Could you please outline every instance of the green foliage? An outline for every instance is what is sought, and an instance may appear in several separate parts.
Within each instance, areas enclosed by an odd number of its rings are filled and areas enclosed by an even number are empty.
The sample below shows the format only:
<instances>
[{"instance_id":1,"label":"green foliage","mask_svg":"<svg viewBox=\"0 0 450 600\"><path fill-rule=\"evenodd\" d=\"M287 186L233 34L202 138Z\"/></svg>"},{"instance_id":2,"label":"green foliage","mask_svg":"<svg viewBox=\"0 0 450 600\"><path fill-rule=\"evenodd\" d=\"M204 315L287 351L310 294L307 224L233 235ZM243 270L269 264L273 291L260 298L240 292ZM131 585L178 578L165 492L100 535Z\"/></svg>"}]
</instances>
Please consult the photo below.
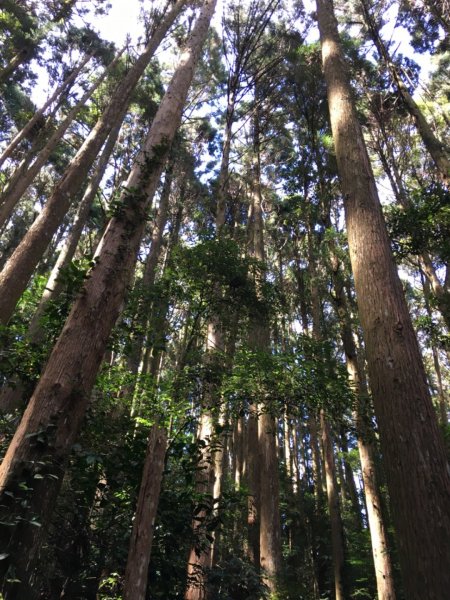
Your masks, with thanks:
<instances>
[{"instance_id":1,"label":"green foliage","mask_svg":"<svg viewBox=\"0 0 450 600\"><path fill-rule=\"evenodd\" d=\"M326 408L328 414L339 416L353 401L352 393L348 385L348 378L344 367L332 359L329 345L315 343L309 338L300 338L295 353L276 354L255 351L247 348L242 348L237 352L230 375L225 378L223 392L230 402L236 415L248 414L250 404L264 403L264 410L276 416L281 416L286 409L290 415L299 415L304 407L315 408Z\"/></svg>"},{"instance_id":2,"label":"green foliage","mask_svg":"<svg viewBox=\"0 0 450 600\"><path fill-rule=\"evenodd\" d=\"M443 263L447 263L450 259L450 193L438 184L434 183L421 190L415 190L410 193L411 207L404 209L397 206L391 206L388 212L388 224L395 251L399 257L404 257L428 252L437 257Z\"/></svg>"}]
</instances>

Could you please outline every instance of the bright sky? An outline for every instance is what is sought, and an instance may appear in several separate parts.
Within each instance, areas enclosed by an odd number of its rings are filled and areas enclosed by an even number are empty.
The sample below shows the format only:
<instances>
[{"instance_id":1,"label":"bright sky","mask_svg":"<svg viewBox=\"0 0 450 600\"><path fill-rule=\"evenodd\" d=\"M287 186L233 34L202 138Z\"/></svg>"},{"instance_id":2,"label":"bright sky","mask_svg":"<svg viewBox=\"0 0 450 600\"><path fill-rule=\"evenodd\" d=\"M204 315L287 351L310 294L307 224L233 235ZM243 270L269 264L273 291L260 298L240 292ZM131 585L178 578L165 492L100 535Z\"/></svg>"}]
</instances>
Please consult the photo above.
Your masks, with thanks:
<instances>
[{"instance_id":1,"label":"bright sky","mask_svg":"<svg viewBox=\"0 0 450 600\"><path fill-rule=\"evenodd\" d=\"M139 15L142 4L137 0L110 0L112 6L109 11L108 15L99 17L93 22L94 27L100 31L102 37L115 43L119 47L125 40L128 33L134 41L142 33L142 29L139 23ZM223 0L218 0L217 6L213 23L217 27L220 23L223 10ZM152 3L144 3L144 6L150 4ZM153 5L159 4L154 1Z\"/></svg>"}]
</instances>

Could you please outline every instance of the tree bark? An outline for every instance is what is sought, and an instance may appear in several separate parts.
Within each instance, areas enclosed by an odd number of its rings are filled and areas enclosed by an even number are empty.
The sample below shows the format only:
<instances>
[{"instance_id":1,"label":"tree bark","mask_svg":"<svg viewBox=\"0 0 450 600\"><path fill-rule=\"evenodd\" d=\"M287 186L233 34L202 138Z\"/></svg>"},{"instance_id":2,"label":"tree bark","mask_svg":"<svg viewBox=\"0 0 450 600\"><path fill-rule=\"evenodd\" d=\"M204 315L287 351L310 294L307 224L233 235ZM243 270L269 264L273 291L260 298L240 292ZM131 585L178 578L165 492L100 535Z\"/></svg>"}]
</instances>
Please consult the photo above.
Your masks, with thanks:
<instances>
[{"instance_id":1,"label":"tree bark","mask_svg":"<svg viewBox=\"0 0 450 600\"><path fill-rule=\"evenodd\" d=\"M336 477L336 464L334 452L334 447L331 430L325 410L321 408L319 413L320 423L320 429L323 453L323 465L325 476L327 501L331 530L331 544L334 582L335 600L344 600L346 595L344 575L345 559L345 552L341 509ZM322 311L318 280L316 252L314 240L314 236L312 223L308 223L308 251L311 299L312 329L313 338L319 343L323 341L322 328Z\"/></svg>"},{"instance_id":2,"label":"tree bark","mask_svg":"<svg viewBox=\"0 0 450 600\"><path fill-rule=\"evenodd\" d=\"M148 567L150 559L154 528L164 467L167 439L167 434L165 430L157 425L153 425L149 434L147 450L134 520L125 574L123 594L125 600L145 600L146 596Z\"/></svg>"},{"instance_id":3,"label":"tree bark","mask_svg":"<svg viewBox=\"0 0 450 600\"><path fill-rule=\"evenodd\" d=\"M325 415L325 411L321 408L320 415L320 419L326 481L328 508L331 526L332 554L335 594L335 600L345 600L344 573L344 547L343 530L338 490L336 481L334 451L330 427Z\"/></svg>"},{"instance_id":4,"label":"tree bark","mask_svg":"<svg viewBox=\"0 0 450 600\"><path fill-rule=\"evenodd\" d=\"M118 123L112 130L99 158L97 165L81 200L73 223L66 240L59 254L46 285L44 292L35 314L30 324L30 334L35 340L39 321L43 314L49 302L57 297L62 289L58 279L60 273L72 260L74 256L82 233L87 221L92 204L94 200L107 167L121 128L121 123Z\"/></svg>"},{"instance_id":5,"label":"tree bark","mask_svg":"<svg viewBox=\"0 0 450 600\"><path fill-rule=\"evenodd\" d=\"M384 62L391 76L392 80L404 102L405 107L414 120L418 132L425 146L432 158L444 182L448 183L450 175L450 159L445 147L436 137L419 107L409 92L401 77L398 69L391 58L387 49L382 39L378 28L371 13L366 0L360 0L365 20L371 37L381 58Z\"/></svg>"},{"instance_id":6,"label":"tree bark","mask_svg":"<svg viewBox=\"0 0 450 600\"><path fill-rule=\"evenodd\" d=\"M114 65L116 64L124 50L124 48L114 59L112 62L82 96L78 102L71 108L66 116L51 135L30 166L20 165L12 175L7 187L2 194L1 198L0 219L0 229L4 226L9 219L17 203L32 183L37 175L59 143L79 112L85 105L88 100L104 80ZM39 146L39 138L35 143ZM34 152L32 147L30 152Z\"/></svg>"},{"instance_id":7,"label":"tree bark","mask_svg":"<svg viewBox=\"0 0 450 600\"><path fill-rule=\"evenodd\" d=\"M133 166L116 215L111 220L100 244L93 269L75 303L0 467L0 516L2 522L10 522L11 526L2 525L0 532L1 547L10 554L1 563L2 589L6 600L17 598L32 598L28 582L41 542L41 535L36 535L36 530L44 531L58 494L68 455L80 429L97 372L102 360L111 330L118 317L143 233L147 209L153 198L172 141L179 124L188 92L216 4L215 0L206 0L175 72L156 115L144 145ZM28 483L26 492L27 508L23 507L16 499L21 495L19 485ZM14 568L20 583L9 583L5 581L8 569ZM34 527L30 522L35 516L44 527ZM17 515L26 514L25 520L16 523ZM18 494L13 499L8 491Z\"/></svg>"},{"instance_id":8,"label":"tree bark","mask_svg":"<svg viewBox=\"0 0 450 600\"><path fill-rule=\"evenodd\" d=\"M366 511L369 527L377 590L379 600L395 600L396 596L388 541L381 508L381 499L376 474L374 436L370 426L370 420L368 414L368 391L362 371L353 334L350 313L341 274L339 270L339 262L332 258L332 276L334 292L332 297L340 325L342 342L346 360L349 379L356 398L356 409L354 413L354 418L357 434L357 441L364 487Z\"/></svg>"},{"instance_id":9,"label":"tree bark","mask_svg":"<svg viewBox=\"0 0 450 600\"><path fill-rule=\"evenodd\" d=\"M179 0L162 20L142 54L116 89L110 103L82 145L48 200L43 210L4 267L0 275L0 323L6 324L10 318L17 302L25 289L34 270L52 237L62 221L71 203L76 196L96 157L112 128L118 121L122 121L127 109L134 89L154 53L186 3L186 0Z\"/></svg>"},{"instance_id":10,"label":"tree bark","mask_svg":"<svg viewBox=\"0 0 450 600\"><path fill-rule=\"evenodd\" d=\"M421 356L390 247L372 170L355 109L331 0L318 0L317 4L323 63L334 143L343 193L350 253L360 317L364 335L370 377L396 531L398 536L400 560L407 596L412 600L440 600L446 596L450 587L450 572L447 567L450 562L450 484L444 447L429 394Z\"/></svg>"},{"instance_id":11,"label":"tree bark","mask_svg":"<svg viewBox=\"0 0 450 600\"><path fill-rule=\"evenodd\" d=\"M32 117L26 124L14 137L2 153L0 157L0 169L4 163L12 154L22 140L28 136L38 122L42 119L45 112L55 101L59 97L66 93L69 86L73 83L84 67L89 62L92 57L91 55L86 55L77 67L73 69L72 73L57 87L41 108L36 111Z\"/></svg>"},{"instance_id":12,"label":"tree bark","mask_svg":"<svg viewBox=\"0 0 450 600\"><path fill-rule=\"evenodd\" d=\"M279 486L278 459L276 443L276 424L274 416L269 413L262 402L259 409L258 427L259 471L258 497L259 519L259 541L260 563L264 581L274 595L277 591L281 569L281 532L279 498ZM257 109L253 124L252 213L252 220L250 231L252 240L250 245L253 249L253 256L261 263L265 263L264 232L261 180L259 114ZM270 332L266 314L256 310L252 316L249 337L249 344L256 352L268 352L270 347ZM264 280L264 274L261 267L257 267L254 275L257 290L261 295L261 287ZM254 97L257 98L257 90Z\"/></svg>"}]
</instances>

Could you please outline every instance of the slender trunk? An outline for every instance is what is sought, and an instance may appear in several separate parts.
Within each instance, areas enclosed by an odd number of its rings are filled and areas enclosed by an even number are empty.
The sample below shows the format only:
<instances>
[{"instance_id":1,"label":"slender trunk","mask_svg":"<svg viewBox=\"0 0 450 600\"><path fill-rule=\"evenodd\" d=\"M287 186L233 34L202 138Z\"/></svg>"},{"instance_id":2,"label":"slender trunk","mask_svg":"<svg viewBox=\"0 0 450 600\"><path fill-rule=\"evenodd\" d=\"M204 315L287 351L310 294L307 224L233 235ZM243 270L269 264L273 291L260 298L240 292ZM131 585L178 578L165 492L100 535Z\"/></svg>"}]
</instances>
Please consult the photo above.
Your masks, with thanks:
<instances>
[{"instance_id":1,"label":"slender trunk","mask_svg":"<svg viewBox=\"0 0 450 600\"><path fill-rule=\"evenodd\" d=\"M150 559L154 527L164 466L167 441L167 434L165 430L157 425L153 425L148 438L147 450L134 520L125 574L123 594L124 600L145 600L146 596L148 567Z\"/></svg>"},{"instance_id":2,"label":"slender trunk","mask_svg":"<svg viewBox=\"0 0 450 600\"><path fill-rule=\"evenodd\" d=\"M318 0L317 5L324 71L328 90L329 109L338 166L344 198L349 247L361 322L364 333L370 380L379 427L384 462L396 531L398 536L400 560L407 596L412 600L440 600L446 596L450 587L450 572L447 567L450 562L450 484L444 447L437 424L427 385L423 364L400 281L392 255L373 175L354 105L331 0Z\"/></svg>"},{"instance_id":3,"label":"slender trunk","mask_svg":"<svg viewBox=\"0 0 450 600\"><path fill-rule=\"evenodd\" d=\"M436 137L421 110L409 92L401 77L398 69L394 63L382 39L378 28L371 13L366 0L360 0L364 16L371 38L375 45L380 56L384 62L398 91L404 102L405 107L414 120L418 132L425 146L432 158L444 182L448 182L450 175L450 159L447 151L444 145Z\"/></svg>"},{"instance_id":4,"label":"slender trunk","mask_svg":"<svg viewBox=\"0 0 450 600\"><path fill-rule=\"evenodd\" d=\"M434 295L437 307L442 316L448 331L450 331L450 293L441 283L438 277L430 255L426 252L424 252L419 256L422 270L429 282Z\"/></svg>"},{"instance_id":5,"label":"slender trunk","mask_svg":"<svg viewBox=\"0 0 450 600\"><path fill-rule=\"evenodd\" d=\"M56 88L51 96L47 100L42 107L35 112L30 120L26 124L14 137L2 153L0 157L0 168L2 167L5 161L9 158L20 143L24 139L31 133L33 129L42 119L45 112L55 101L59 97L66 92L68 87L73 83L84 67L91 60L91 55L88 54L82 59L80 63L64 81L58 86Z\"/></svg>"},{"instance_id":6,"label":"slender trunk","mask_svg":"<svg viewBox=\"0 0 450 600\"><path fill-rule=\"evenodd\" d=\"M337 486L335 457L331 429L324 409L322 408L319 413L325 477L327 500L331 529L331 541L335 596L335 600L345 600L344 576L345 556L343 530L339 497ZM313 229L311 222L308 226L308 245L312 324L312 334L316 342L322 342L322 312L316 263L316 256Z\"/></svg>"},{"instance_id":7,"label":"slender trunk","mask_svg":"<svg viewBox=\"0 0 450 600\"><path fill-rule=\"evenodd\" d=\"M76 196L91 167L113 126L122 121L127 109L134 89L154 53L186 3L186 0L179 0L159 25L144 51L114 92L110 103L82 145L48 200L43 210L6 264L0 275L0 322L6 324L10 318L18 300L25 289L36 266L55 232L60 225L72 201Z\"/></svg>"},{"instance_id":8,"label":"slender trunk","mask_svg":"<svg viewBox=\"0 0 450 600\"><path fill-rule=\"evenodd\" d=\"M405 209L411 208L411 203L402 181L391 146L391 142L385 128L380 115L375 110L375 113L380 131L386 146L388 157L385 153L380 142L375 140L377 152L383 165L385 171L390 181L397 203ZM437 307L445 322L447 328L450 332L450 293L446 285L441 283L438 277L431 257L428 252L424 251L419 257L423 271L431 285L436 301Z\"/></svg>"},{"instance_id":9,"label":"slender trunk","mask_svg":"<svg viewBox=\"0 0 450 600\"><path fill-rule=\"evenodd\" d=\"M192 525L195 541L191 547L188 559L187 578L187 585L183 600L207 600L209 596L207 573L211 566L212 553L210 540L206 539L208 520L213 510L213 497L214 479L213 454L211 450L211 442L213 438L213 424L210 411L203 410L200 419L199 432L197 438L206 442L201 452L201 458L197 468L198 472L196 480L196 493L200 495L203 508L196 514Z\"/></svg>"},{"instance_id":10,"label":"slender trunk","mask_svg":"<svg viewBox=\"0 0 450 600\"><path fill-rule=\"evenodd\" d=\"M32 183L37 175L59 143L79 112L85 105L88 100L104 80L111 69L117 62L124 50L124 48L115 58L109 66L97 79L93 85L86 91L80 99L70 110L64 119L57 127L38 154L33 163L27 168L20 167L14 172L8 185L1 197L0 220L0 228L3 227L10 217L17 203Z\"/></svg>"},{"instance_id":11,"label":"slender trunk","mask_svg":"<svg viewBox=\"0 0 450 600\"><path fill-rule=\"evenodd\" d=\"M31 58L34 46L28 46L18 51L4 68L0 70L0 84L5 83L15 70L22 64Z\"/></svg>"},{"instance_id":12,"label":"slender trunk","mask_svg":"<svg viewBox=\"0 0 450 600\"><path fill-rule=\"evenodd\" d=\"M340 437L343 456L345 487L353 509L354 517L354 524L356 529L361 531L363 523L360 504L352 467L348 459L348 444L346 431L342 427Z\"/></svg>"},{"instance_id":13,"label":"slender trunk","mask_svg":"<svg viewBox=\"0 0 450 600\"><path fill-rule=\"evenodd\" d=\"M39 320L42 316L49 302L57 297L61 290L61 285L58 278L62 270L72 261L92 205L107 167L122 125L118 123L111 132L108 138L91 179L80 203L70 231L62 248L48 280L42 297L35 314L30 324L30 335L35 341L37 330L39 327Z\"/></svg>"},{"instance_id":14,"label":"slender trunk","mask_svg":"<svg viewBox=\"0 0 450 600\"><path fill-rule=\"evenodd\" d=\"M263 579L272 593L276 593L281 567L281 534L279 496L278 460L276 442L276 420L262 405L258 421L259 473L259 525L260 563L263 574ZM253 125L253 174L252 189L253 221L251 230L253 251L254 256L260 263L265 263L264 232L261 179L259 114L257 109ZM249 343L257 352L268 352L270 347L270 332L266 313L260 314L256 310L249 334ZM264 274L258 269L255 275L256 286L260 294L264 278Z\"/></svg>"},{"instance_id":15,"label":"slender trunk","mask_svg":"<svg viewBox=\"0 0 450 600\"><path fill-rule=\"evenodd\" d=\"M431 342L431 348L437 381L438 403L439 410L438 411L440 422L442 426L446 426L448 423L447 404L446 395L443 384L439 356L439 352L432 337ZM429 282L427 282L422 272L421 273L421 278L424 297L425 308L429 318L432 319L432 311L429 300L430 292L430 287Z\"/></svg>"},{"instance_id":16,"label":"slender trunk","mask_svg":"<svg viewBox=\"0 0 450 600\"><path fill-rule=\"evenodd\" d=\"M61 272L71 261L74 255L91 207L94 198L105 171L120 130L120 123L111 133L100 158L95 171L80 203L73 225L61 250L45 287L41 300L31 321L28 330L28 339L35 344L42 343L44 336L44 332L41 326L41 319L50 302L56 299L64 288L58 279ZM9 413L20 407L24 399L24 386L19 378L15 375L13 383L6 385L0 389L0 413Z\"/></svg>"},{"instance_id":17,"label":"slender trunk","mask_svg":"<svg viewBox=\"0 0 450 600\"><path fill-rule=\"evenodd\" d=\"M340 323L343 346L347 364L347 369L351 387L354 391L356 400L356 407L353 415L357 434L357 441L363 479L365 507L368 521L378 596L379 600L392 600L396 598L392 565L382 507L382 500L377 480L375 458L375 441L369 414L369 396L366 380L358 356L357 349L352 330L351 319L343 283L337 270L333 270L333 278L335 290L335 295L334 299Z\"/></svg>"},{"instance_id":18,"label":"slender trunk","mask_svg":"<svg viewBox=\"0 0 450 600\"><path fill-rule=\"evenodd\" d=\"M321 409L320 414L322 441L324 452L324 461L326 481L328 506L331 526L332 550L333 570L334 574L335 596L335 600L345 600L346 596L344 590L344 548L343 531L338 491L336 482L334 452L331 431L323 409Z\"/></svg>"},{"instance_id":19,"label":"slender trunk","mask_svg":"<svg viewBox=\"0 0 450 600\"><path fill-rule=\"evenodd\" d=\"M150 250L145 265L144 272L141 284L142 290L142 299L137 310L137 317L140 321L139 331L132 340L130 352L127 360L128 368L135 375L138 371L146 332L148 328L149 317L151 310L151 303L149 300L149 294L154 284L157 272L157 266L161 255L161 251L164 229L167 222L170 196L172 185L174 164L169 164L160 198L158 211L151 236L151 243Z\"/></svg>"},{"instance_id":20,"label":"slender trunk","mask_svg":"<svg viewBox=\"0 0 450 600\"><path fill-rule=\"evenodd\" d=\"M224 140L218 184L215 222L216 228L216 239L222 239L226 210L226 202L228 190L229 164L231 145L231 130L233 122L234 100L229 102L227 107ZM185 600L195 600L208 597L206 567L211 567L213 560L213 543L206 543L200 553L193 547L190 553L188 565L188 579ZM213 315L208 326L207 345L207 361L214 361L224 350L223 334L219 315ZM214 482L213 489L208 491L218 500L221 493L221 474L215 470L221 460L222 451L215 451L210 463L210 480ZM207 423L212 419L211 409L217 404L217 390L212 387L206 392L210 396L202 408L201 420ZM194 534L197 538L201 524L194 522ZM205 485L201 480L197 486L201 491ZM221 295L221 289L216 285L215 293ZM209 453L208 448L204 447L203 453ZM235 90L230 97L235 98Z\"/></svg>"},{"instance_id":21,"label":"slender trunk","mask_svg":"<svg viewBox=\"0 0 450 600\"><path fill-rule=\"evenodd\" d=\"M44 532L59 491L67 457L80 429L98 369L103 357L111 330L118 317L135 260L144 228L147 209L152 200L172 141L180 121L187 95L215 7L215 0L207 0L204 4L181 59L156 115L144 145L135 162L121 198L120 208L110 222L98 250L95 265L74 305L0 467L1 522L11 522L11 526L2 525L0 531L1 547L10 554L1 563L4 599L31 597L28 582L42 539L35 531ZM7 582L9 569L14 569L21 583ZM27 507L22 506L17 499L24 494L27 500ZM41 522L42 527L35 527L29 522L34 518ZM23 513L27 516L17 524L16 516ZM24 481L27 489L23 490Z\"/></svg>"}]
</instances>

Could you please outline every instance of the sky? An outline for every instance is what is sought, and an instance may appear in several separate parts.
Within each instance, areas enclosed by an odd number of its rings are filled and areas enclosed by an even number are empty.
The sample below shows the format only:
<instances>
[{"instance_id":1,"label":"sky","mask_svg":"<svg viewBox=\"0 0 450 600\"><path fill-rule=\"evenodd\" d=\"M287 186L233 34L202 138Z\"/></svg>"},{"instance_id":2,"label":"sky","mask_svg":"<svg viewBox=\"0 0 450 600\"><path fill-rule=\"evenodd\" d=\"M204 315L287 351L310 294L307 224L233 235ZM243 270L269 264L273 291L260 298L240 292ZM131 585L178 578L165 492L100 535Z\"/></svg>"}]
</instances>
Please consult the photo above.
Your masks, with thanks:
<instances>
[{"instance_id":1,"label":"sky","mask_svg":"<svg viewBox=\"0 0 450 600\"><path fill-rule=\"evenodd\" d=\"M165 0L144 1L136 0L110 0L111 7L106 15L88 16L85 22L98 31L102 38L115 43L118 48L122 47L129 35L132 44L137 42L144 32L138 17L142 6L165 4ZM421 80L426 80L433 65L428 56L417 56L409 45L407 33L397 29L395 36L398 43L398 49L406 56L413 57L421 66ZM42 70L42 82L40 86L35 86L32 95L33 101L38 105L43 103L49 91L44 70ZM218 0L213 24L218 30L220 27L226 0ZM174 67L173 54L170 61L170 53L166 47L155 54L164 63L171 63ZM396 15L392 15L383 31L385 39L390 39ZM309 13L315 10L315 0L304 0L306 11ZM312 41L318 39L318 31L313 29L308 39ZM78 25L82 25L82 20L78 19Z\"/></svg>"}]
</instances>

